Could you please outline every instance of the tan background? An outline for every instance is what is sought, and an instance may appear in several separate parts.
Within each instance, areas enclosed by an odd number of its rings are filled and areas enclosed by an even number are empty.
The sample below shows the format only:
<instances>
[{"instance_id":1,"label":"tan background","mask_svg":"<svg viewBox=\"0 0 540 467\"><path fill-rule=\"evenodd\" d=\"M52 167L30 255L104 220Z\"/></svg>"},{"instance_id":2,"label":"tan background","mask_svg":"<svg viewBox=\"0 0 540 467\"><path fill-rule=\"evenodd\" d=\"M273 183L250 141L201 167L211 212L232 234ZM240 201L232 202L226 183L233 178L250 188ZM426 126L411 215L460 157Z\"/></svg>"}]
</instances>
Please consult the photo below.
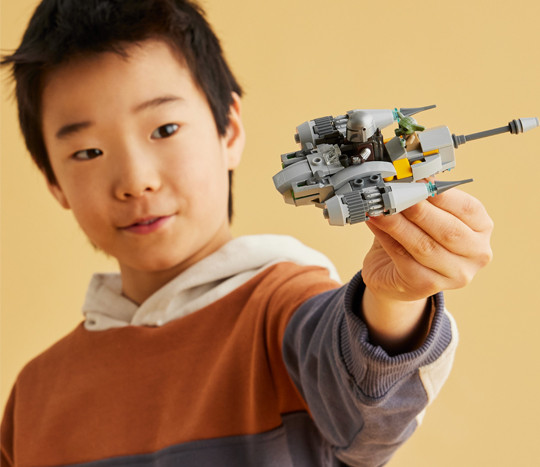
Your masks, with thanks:
<instances>
[{"instance_id":1,"label":"tan background","mask_svg":"<svg viewBox=\"0 0 540 467\"><path fill-rule=\"evenodd\" d=\"M231 65L246 90L243 113L249 141L235 182L236 214L233 231L238 235L265 232L292 234L333 258L345 280L359 268L372 239L365 225L329 228L317 209L286 206L272 186L271 176L280 169L279 154L297 149L292 137L296 126L306 120L359 108L389 108L438 104L438 108L420 115L419 121L428 126L446 124L459 135L504 125L513 118L540 116L540 55L538 49L538 23L540 4L537 0L510 1L368 1L274 0L204 0L209 18L219 33ZM442 179L476 178L466 189L483 201L497 224L493 239L495 259L466 290L448 292L446 301L460 324L461 342L453 374L417 433L389 464L393 467L452 466L540 466L539 437L540 393L538 277L540 216L538 184L540 129L520 136L505 135L470 143L457 150L458 169ZM93 251L68 213L56 206L24 149L18 129L13 102L6 97L11 88L2 86L2 262L1 397L2 406L16 375L24 363L65 334L81 320L79 310L89 278L93 271L114 270L115 264ZM37 2L33 0L2 0L2 49L14 49Z\"/></svg>"}]
</instances>

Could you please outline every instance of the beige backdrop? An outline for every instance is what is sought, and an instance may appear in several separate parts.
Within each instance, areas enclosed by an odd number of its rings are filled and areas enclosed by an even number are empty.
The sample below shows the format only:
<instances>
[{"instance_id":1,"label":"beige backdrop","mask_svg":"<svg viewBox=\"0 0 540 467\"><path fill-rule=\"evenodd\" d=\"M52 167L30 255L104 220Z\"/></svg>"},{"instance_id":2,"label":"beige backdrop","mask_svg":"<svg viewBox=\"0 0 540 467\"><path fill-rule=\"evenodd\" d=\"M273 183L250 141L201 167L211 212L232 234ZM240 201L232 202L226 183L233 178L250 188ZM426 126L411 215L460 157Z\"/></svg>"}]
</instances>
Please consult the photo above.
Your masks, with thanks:
<instances>
[{"instance_id":1,"label":"beige backdrop","mask_svg":"<svg viewBox=\"0 0 540 467\"><path fill-rule=\"evenodd\" d=\"M269 232L291 234L332 257L345 280L359 268L372 239L365 225L329 228L317 209L286 206L272 186L271 176L280 169L279 154L296 150L293 135L296 126L306 120L341 113L353 108L390 108L438 104L438 108L420 115L419 120L427 126L446 124L459 135L505 125L510 119L540 115L540 55L538 51L539 0L512 2L498 0L404 1L311 0L262 2L257 0L205 0L203 4L223 43L226 53L246 92L243 115L249 141L235 183L236 210L235 235ZM447 293L447 303L460 324L461 342L452 376L411 441L391 460L391 467L476 466L540 466L538 446L540 410L540 366L538 356L540 309L538 305L539 213L538 180L540 129L520 136L506 135L471 143L457 150L458 169L442 179L476 178L466 189L484 202L496 223L493 241L495 259L467 289ZM82 319L79 310L89 278L93 271L114 270L115 264L92 250L68 212L61 210L53 201L25 151L19 132L9 86L2 86L2 263L1 398L2 406L16 375L24 363L69 331ZM37 0L2 0L2 49L15 48Z\"/></svg>"}]
</instances>

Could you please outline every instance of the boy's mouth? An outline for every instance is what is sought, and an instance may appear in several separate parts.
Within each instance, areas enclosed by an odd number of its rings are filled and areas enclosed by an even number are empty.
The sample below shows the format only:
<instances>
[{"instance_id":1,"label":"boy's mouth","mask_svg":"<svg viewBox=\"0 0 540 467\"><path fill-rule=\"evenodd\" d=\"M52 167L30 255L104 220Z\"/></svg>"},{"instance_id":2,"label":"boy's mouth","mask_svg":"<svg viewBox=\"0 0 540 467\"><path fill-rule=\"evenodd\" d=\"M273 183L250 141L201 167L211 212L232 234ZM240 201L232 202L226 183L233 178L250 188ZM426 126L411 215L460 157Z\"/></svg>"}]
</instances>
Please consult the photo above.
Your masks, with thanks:
<instances>
[{"instance_id":1,"label":"boy's mouth","mask_svg":"<svg viewBox=\"0 0 540 467\"><path fill-rule=\"evenodd\" d=\"M149 217L140 219L129 225L122 227L121 226L121 230L129 231L130 232L140 234L145 234L153 232L157 230L169 220L173 216L158 216L156 217Z\"/></svg>"},{"instance_id":2,"label":"boy's mouth","mask_svg":"<svg viewBox=\"0 0 540 467\"><path fill-rule=\"evenodd\" d=\"M160 219L160 217L157 217L146 220L137 222L131 225L149 225L154 223Z\"/></svg>"}]
</instances>

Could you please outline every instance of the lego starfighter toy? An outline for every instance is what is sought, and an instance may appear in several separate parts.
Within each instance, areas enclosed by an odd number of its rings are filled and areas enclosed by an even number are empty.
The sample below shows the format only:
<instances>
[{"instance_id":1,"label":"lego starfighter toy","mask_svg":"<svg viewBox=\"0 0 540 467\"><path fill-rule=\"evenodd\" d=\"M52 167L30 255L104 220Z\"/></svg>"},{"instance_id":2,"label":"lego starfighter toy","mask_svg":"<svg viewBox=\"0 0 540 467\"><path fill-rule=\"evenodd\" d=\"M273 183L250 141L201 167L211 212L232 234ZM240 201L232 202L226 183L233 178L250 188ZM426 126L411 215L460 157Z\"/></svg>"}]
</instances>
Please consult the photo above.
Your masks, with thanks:
<instances>
[{"instance_id":1,"label":"lego starfighter toy","mask_svg":"<svg viewBox=\"0 0 540 467\"><path fill-rule=\"evenodd\" d=\"M417 108L353 110L337 117L328 116L305 122L298 126L295 141L301 145L301 150L281 155L282 170L273 177L275 187L283 196L286 203L298 206L313 205L321 208L330 225L354 224L375 216L395 214L425 199L472 180L465 180L449 182L435 181L416 183L455 167L455 149L468 141L508 132L518 134L539 126L539 118L525 118L512 120L507 126L468 135L455 136L445 125L426 129L411 116L435 106ZM395 122L398 127L394 130L395 136L384 140L381 130Z\"/></svg>"}]
</instances>

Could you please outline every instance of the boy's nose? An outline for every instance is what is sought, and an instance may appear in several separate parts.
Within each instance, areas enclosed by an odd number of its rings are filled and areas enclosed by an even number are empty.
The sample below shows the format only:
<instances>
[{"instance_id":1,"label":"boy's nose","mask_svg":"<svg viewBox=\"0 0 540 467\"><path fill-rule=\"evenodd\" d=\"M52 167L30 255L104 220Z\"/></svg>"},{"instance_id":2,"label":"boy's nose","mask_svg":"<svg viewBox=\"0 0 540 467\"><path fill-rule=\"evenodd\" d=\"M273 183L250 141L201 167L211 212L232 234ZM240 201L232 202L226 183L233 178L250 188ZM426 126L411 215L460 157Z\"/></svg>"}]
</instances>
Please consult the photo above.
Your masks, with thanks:
<instances>
[{"instance_id":1,"label":"boy's nose","mask_svg":"<svg viewBox=\"0 0 540 467\"><path fill-rule=\"evenodd\" d=\"M142 186L138 187L134 186L126 187L122 187L118 190L116 194L117 198L124 200L131 198L137 198L147 193L156 191L153 185L148 184L147 186Z\"/></svg>"},{"instance_id":2,"label":"boy's nose","mask_svg":"<svg viewBox=\"0 0 540 467\"><path fill-rule=\"evenodd\" d=\"M136 198L159 190L161 186L161 179L158 169L145 157L138 157L128 156L123 158L125 162L118 167L114 192L117 199L124 200L132 198Z\"/></svg>"}]
</instances>

